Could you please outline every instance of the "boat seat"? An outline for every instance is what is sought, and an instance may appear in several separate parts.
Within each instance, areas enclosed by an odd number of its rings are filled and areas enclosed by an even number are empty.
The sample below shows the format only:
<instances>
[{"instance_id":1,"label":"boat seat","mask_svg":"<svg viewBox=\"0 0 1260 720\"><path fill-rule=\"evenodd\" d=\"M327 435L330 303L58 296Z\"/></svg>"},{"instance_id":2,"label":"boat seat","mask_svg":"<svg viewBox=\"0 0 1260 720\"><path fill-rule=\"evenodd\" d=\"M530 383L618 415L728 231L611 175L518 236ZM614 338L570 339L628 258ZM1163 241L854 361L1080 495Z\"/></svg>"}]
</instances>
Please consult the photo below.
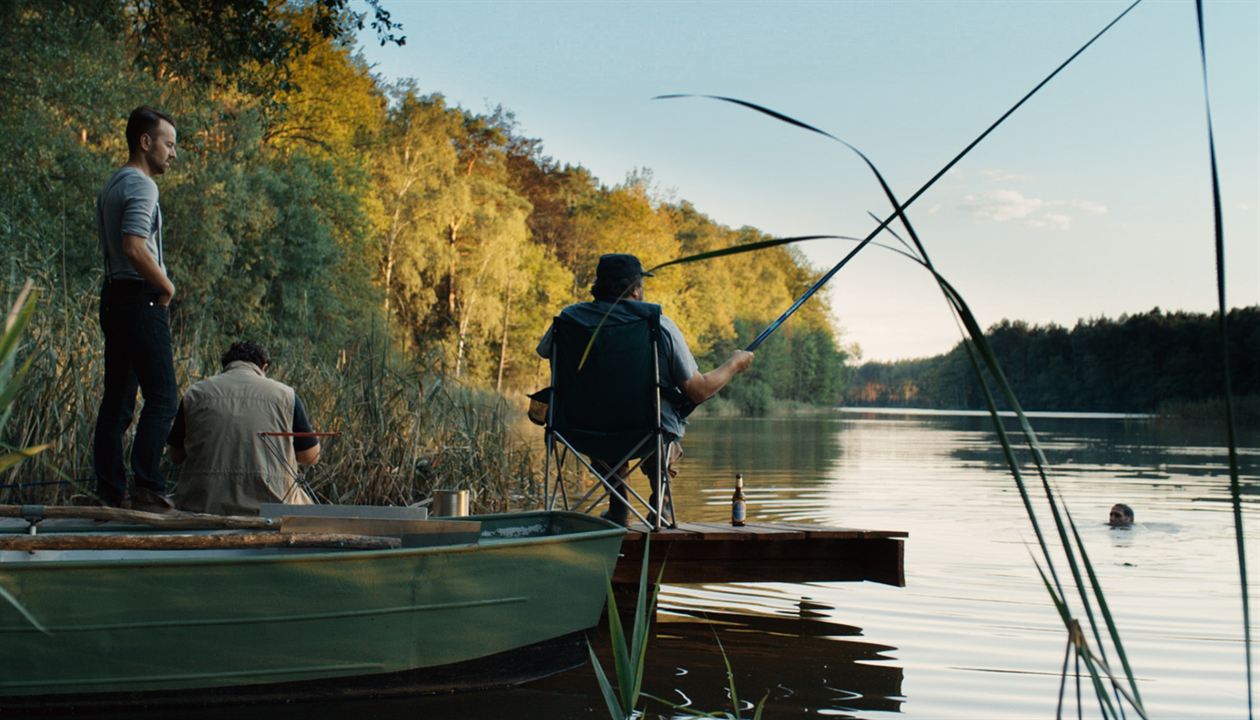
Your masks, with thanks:
<instances>
[{"instance_id":1,"label":"boat seat","mask_svg":"<svg viewBox=\"0 0 1260 720\"><path fill-rule=\"evenodd\" d=\"M400 506L334 505L299 505L275 503L261 503L259 514L263 517L301 516L335 518L368 518L388 520L426 520L429 514L426 507Z\"/></svg>"},{"instance_id":2,"label":"boat seat","mask_svg":"<svg viewBox=\"0 0 1260 720\"><path fill-rule=\"evenodd\" d=\"M266 503L261 506L261 516L280 520L281 533L341 533L359 535L390 536L399 538L405 548L479 543L481 531L480 521L444 518L428 520L428 510L423 507L336 505L294 505L274 503Z\"/></svg>"}]
</instances>

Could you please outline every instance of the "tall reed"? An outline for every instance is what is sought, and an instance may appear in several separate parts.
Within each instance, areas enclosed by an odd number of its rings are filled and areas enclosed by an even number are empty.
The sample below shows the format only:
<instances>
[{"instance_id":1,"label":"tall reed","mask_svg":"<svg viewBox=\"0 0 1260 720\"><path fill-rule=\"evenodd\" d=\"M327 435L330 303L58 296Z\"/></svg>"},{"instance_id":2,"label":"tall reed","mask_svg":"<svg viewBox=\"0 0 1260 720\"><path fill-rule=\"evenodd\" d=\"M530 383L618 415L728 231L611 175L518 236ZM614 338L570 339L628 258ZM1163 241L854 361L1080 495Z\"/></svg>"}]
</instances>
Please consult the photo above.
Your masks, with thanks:
<instances>
[{"instance_id":1,"label":"tall reed","mask_svg":"<svg viewBox=\"0 0 1260 720\"><path fill-rule=\"evenodd\" d=\"M14 400L30 367L29 360L19 366L17 362L21 339L34 311L37 297L33 292L33 282L28 279L19 292L5 320L2 334L0 334L0 434L12 416ZM0 475L49 448L48 443L26 447L20 445L14 446L0 442L4 452L0 457Z\"/></svg>"},{"instance_id":2,"label":"tall reed","mask_svg":"<svg viewBox=\"0 0 1260 720\"><path fill-rule=\"evenodd\" d=\"M1207 54L1202 0L1196 0L1195 5L1204 98L1212 192L1214 251L1221 350L1223 355L1223 371L1222 384L1230 486L1231 505L1240 578L1248 710L1248 718L1254 718L1253 659L1249 589L1245 547L1235 417L1230 361L1229 323L1227 315L1223 213L1208 81Z\"/></svg>"},{"instance_id":3,"label":"tall reed","mask_svg":"<svg viewBox=\"0 0 1260 720\"><path fill-rule=\"evenodd\" d=\"M654 584L649 585L648 577L650 534L645 539L638 589L630 634L626 635L618 609L610 578L607 584L607 611L616 685L609 680L593 648L588 644L588 649L598 684L612 720L629 720L633 715L641 694L642 679L645 667L648 634L655 611L660 584L660 574Z\"/></svg>"},{"instance_id":4,"label":"tall reed","mask_svg":"<svg viewBox=\"0 0 1260 720\"><path fill-rule=\"evenodd\" d=\"M971 310L958 291L935 268L905 210L968 153L1137 5L1138 0L1102 29L971 142L906 200L900 201L873 161L855 146L830 133L769 108L731 97L703 96L741 106L837 142L857 154L874 175L893 210L762 335L768 334L791 315L804 301L893 223L900 223L911 240L900 253L914 260L932 274L960 325L965 329L969 359L980 381L998 438L1041 550L1041 561L1034 561L1067 633L1067 648L1088 671L1102 715L1106 718L1124 717L1123 701L1141 717L1147 717L1136 681L1101 586L1066 507L1049 479L1044 452L1032 427ZM1015 412L1024 443L1032 458L1041 489L1040 501L1049 507L1063 557L1055 557L1043 531L1011 438L998 411L995 393ZM1056 568L1060 562L1068 567L1084 619L1074 616L1065 587ZM1110 664L1098 616L1123 670L1123 681ZM670 264L697 261L716 255L710 253L678 259ZM759 249L748 247L728 250L726 254ZM672 95L662 96L663 100L687 96ZM1062 677L1067 678L1066 657Z\"/></svg>"},{"instance_id":5,"label":"tall reed","mask_svg":"<svg viewBox=\"0 0 1260 720\"><path fill-rule=\"evenodd\" d=\"M274 377L295 387L316 429L341 433L326 441L320 464L307 471L306 481L323 501L348 503L407 504L422 500L435 488L469 489L476 511L498 511L535 505L538 473L529 446L513 429L518 412L495 394L471 389L424 371L391 353L386 342L369 335L335 350L314 348L298 337L253 337L271 350L274 360ZM22 350L28 370L14 404L5 440L17 448L51 442L56 447L7 475L0 492L2 502L64 502L76 493L92 492L92 437L103 374L103 342L96 318L95 293L51 293L50 301L30 315ZM181 315L192 315L191 309L176 309L174 322L176 375L182 388L219 370L218 357L232 340L181 322ZM56 287L55 279L36 278L36 286ZM177 468L169 467L168 478L178 478ZM0 297L10 290L0 286Z\"/></svg>"}]
</instances>

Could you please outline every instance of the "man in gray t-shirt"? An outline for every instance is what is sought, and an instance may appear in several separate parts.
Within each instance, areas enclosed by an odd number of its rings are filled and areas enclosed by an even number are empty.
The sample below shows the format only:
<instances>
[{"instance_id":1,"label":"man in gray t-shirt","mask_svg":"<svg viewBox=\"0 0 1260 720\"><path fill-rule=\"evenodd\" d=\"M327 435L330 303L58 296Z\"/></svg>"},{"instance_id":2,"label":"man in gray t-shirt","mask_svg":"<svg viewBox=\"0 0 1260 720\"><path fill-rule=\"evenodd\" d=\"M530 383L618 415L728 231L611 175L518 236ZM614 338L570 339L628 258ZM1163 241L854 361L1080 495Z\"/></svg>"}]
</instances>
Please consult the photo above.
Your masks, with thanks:
<instances>
[{"instance_id":1,"label":"man in gray t-shirt","mask_svg":"<svg viewBox=\"0 0 1260 720\"><path fill-rule=\"evenodd\" d=\"M744 350L737 350L719 367L707 373L701 372L677 325L663 314L660 319L662 336L659 348L659 377L661 386L677 391L662 395L661 422L667 437L668 466L671 478L676 475L675 464L682 456L680 441L685 432L686 415L668 395L678 395L695 404L699 404L716 393L732 379L751 365L754 354ZM600 257L596 272L596 280L591 289L594 302L574 304L564 309L563 313L588 326L594 326L605 316L613 317L623 310L629 312L627 305L644 302L643 277L652 277L652 273L644 271L638 257L627 254L607 254ZM628 520L628 507L616 494L611 494L609 510L602 517L624 525ZM655 476L656 462L645 462L640 466L651 481L652 493L649 502L654 508L659 481ZM552 331L550 327L536 349L540 356L550 359L552 352ZM603 473L611 468L606 459L592 458L592 464ZM623 479L628 473L624 466L617 471Z\"/></svg>"},{"instance_id":2,"label":"man in gray t-shirt","mask_svg":"<svg viewBox=\"0 0 1260 720\"><path fill-rule=\"evenodd\" d=\"M162 450L179 402L174 374L168 306L176 290L167 274L162 241L162 217L155 177L164 174L176 156L176 129L169 115L143 105L132 112L126 127L129 161L108 179L97 200L98 231L105 273L100 299L99 319L104 337L104 390L94 432L94 466L98 499L108 505L163 512L173 508L165 496L165 481L159 469ZM134 415L137 388L143 393L144 403L133 441L130 462L135 482L129 498L122 438Z\"/></svg>"}]
</instances>

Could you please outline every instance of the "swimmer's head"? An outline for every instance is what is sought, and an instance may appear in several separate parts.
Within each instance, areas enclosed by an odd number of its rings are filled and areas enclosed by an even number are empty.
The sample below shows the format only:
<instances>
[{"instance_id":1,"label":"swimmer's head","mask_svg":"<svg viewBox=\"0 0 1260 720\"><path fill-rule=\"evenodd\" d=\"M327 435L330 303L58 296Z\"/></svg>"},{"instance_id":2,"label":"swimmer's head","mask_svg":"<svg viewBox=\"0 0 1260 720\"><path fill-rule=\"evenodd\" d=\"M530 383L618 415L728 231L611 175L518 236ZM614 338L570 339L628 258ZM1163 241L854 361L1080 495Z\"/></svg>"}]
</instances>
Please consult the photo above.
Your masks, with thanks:
<instances>
[{"instance_id":1,"label":"swimmer's head","mask_svg":"<svg viewBox=\"0 0 1260 720\"><path fill-rule=\"evenodd\" d=\"M1110 508L1109 517L1109 524L1114 527L1124 527L1131 526L1134 521L1134 513L1131 507L1125 504L1117 503Z\"/></svg>"}]
</instances>

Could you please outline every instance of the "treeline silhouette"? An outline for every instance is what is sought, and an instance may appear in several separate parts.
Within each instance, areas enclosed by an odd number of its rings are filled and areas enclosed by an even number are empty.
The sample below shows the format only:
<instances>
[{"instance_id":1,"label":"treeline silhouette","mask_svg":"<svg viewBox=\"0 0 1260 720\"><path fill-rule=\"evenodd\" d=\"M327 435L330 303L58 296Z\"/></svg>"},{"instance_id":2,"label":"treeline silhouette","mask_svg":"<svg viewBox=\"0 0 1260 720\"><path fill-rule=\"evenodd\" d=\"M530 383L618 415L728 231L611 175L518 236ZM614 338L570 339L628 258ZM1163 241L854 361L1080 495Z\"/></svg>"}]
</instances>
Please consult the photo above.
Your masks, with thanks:
<instances>
[{"instance_id":1,"label":"treeline silhouette","mask_svg":"<svg viewBox=\"0 0 1260 720\"><path fill-rule=\"evenodd\" d=\"M1157 308L1145 313L1079 321L1071 330L1052 324L1043 326L1005 320L989 328L987 335L1006 376L1025 410L1150 413L1172 406L1206 402L1223 396L1223 370L1217 313L1164 312ZM845 404L860 406L896 406L949 409L984 409L984 397L962 343L943 356L886 363L866 363L855 369L845 392ZM1236 396L1260 395L1260 305L1230 310L1231 365Z\"/></svg>"},{"instance_id":2,"label":"treeline silhouette","mask_svg":"<svg viewBox=\"0 0 1260 720\"><path fill-rule=\"evenodd\" d=\"M9 101L0 108L0 150L7 168L0 176L0 290L9 295L16 279L34 274L61 297L93 295L101 277L93 205L107 175L127 159L122 132L129 110L144 101L172 113L179 129L179 157L159 183L166 231L166 259L178 291L171 321L182 338L303 336L320 356L334 357L370 336L392 338L404 365L503 393L537 389L548 371L533 349L553 315L568 303L588 299L597 256L609 252L634 252L649 266L688 254L767 239L758 229L720 226L686 201L659 194L648 171L636 171L620 182L605 183L581 165L558 162L544 153L542 140L521 135L510 109L480 113L449 105L437 89L421 89L412 79L389 84L374 73L355 49L356 18L335 1L260 4L248 20L209 22L200 5L174 2L19 0L0 4L0 89ZM664 269L647 284L648 298L676 320L704 366L737 339L739 323L760 324L773 318L818 275L791 247ZM819 335L826 363L842 363L837 328L820 300L803 309L792 322L801 332ZM784 392L808 395L792 380Z\"/></svg>"},{"instance_id":3,"label":"treeline silhouette","mask_svg":"<svg viewBox=\"0 0 1260 720\"><path fill-rule=\"evenodd\" d=\"M476 112L449 105L437 89L383 81L357 52L357 28L374 19L383 42L405 31L382 21L380 3L368 0L358 15L339 0L236 5L168 0L5 0L0 6L0 209L0 299L11 300L26 278L34 278L40 299L20 354L32 361L0 443L17 448L50 441L57 447L7 474L0 499L50 500L73 489L41 480L90 478L91 431L99 400L102 348L95 304L103 273L93 205L103 182L128 158L123 130L131 108L150 103L172 114L178 127L178 156L160 184L167 268L177 289L170 315L180 387L218 371L217 358L231 340L253 338L272 349L275 376L298 387L318 428L343 432L311 479L318 494L345 502L409 503L436 487L472 487L478 508L499 509L533 491L533 450L510 429L511 413L502 401L546 385L549 368L533 351L551 318L566 304L586 299L600 253L634 252L649 266L686 255L767 239L758 229L720 226L686 201L658 193L647 170L608 184L578 164L558 162L544 153L542 140L522 135L509 109ZM781 248L662 270L647 284L647 297L677 321L705 369L783 309L818 277L795 249ZM792 329L763 347L762 379L728 404L755 413L775 397L839 399L838 376L845 358L825 302L813 302L794 317ZM823 371L780 375L807 357Z\"/></svg>"}]
</instances>

